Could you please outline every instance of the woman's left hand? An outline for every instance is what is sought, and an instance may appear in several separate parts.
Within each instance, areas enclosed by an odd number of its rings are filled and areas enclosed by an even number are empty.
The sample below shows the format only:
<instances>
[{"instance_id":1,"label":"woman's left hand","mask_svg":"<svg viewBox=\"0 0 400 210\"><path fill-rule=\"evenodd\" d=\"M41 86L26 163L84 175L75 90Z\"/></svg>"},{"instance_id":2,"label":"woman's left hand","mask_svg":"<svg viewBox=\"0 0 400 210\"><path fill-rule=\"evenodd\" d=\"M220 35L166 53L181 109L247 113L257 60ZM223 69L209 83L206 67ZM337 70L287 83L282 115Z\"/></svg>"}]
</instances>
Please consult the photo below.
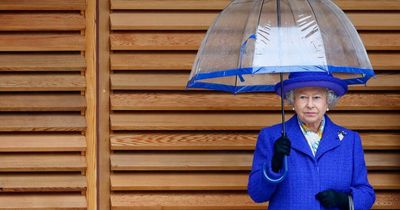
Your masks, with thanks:
<instances>
[{"instance_id":1,"label":"woman's left hand","mask_svg":"<svg viewBox=\"0 0 400 210\"><path fill-rule=\"evenodd\" d=\"M319 200L322 205L327 208L332 208L349 209L349 199L347 194L345 193L339 192L332 190L325 190L316 194L316 199Z\"/></svg>"}]
</instances>

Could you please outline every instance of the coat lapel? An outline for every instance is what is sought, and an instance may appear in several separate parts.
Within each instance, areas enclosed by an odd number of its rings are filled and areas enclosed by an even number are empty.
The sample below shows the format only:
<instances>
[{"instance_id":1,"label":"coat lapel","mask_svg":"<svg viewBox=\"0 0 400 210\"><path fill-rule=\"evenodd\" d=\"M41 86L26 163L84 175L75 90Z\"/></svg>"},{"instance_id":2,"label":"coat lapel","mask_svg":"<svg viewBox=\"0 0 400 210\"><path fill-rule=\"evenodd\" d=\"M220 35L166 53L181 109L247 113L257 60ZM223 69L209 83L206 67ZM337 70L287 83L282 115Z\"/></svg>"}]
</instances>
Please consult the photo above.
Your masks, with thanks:
<instances>
[{"instance_id":1,"label":"coat lapel","mask_svg":"<svg viewBox=\"0 0 400 210\"><path fill-rule=\"evenodd\" d=\"M298 122L297 115L295 115L286 123L287 129L287 135L290 140L291 140L291 144L292 148L311 157L311 158L315 158L312 154L311 150L298 124Z\"/></svg>"},{"instance_id":2,"label":"coat lapel","mask_svg":"<svg viewBox=\"0 0 400 210\"><path fill-rule=\"evenodd\" d=\"M321 141L317 150L315 158L317 159L319 158L325 153L339 146L341 142L341 140L339 140L338 131L339 133L339 127L337 126L325 115L325 126L321 140Z\"/></svg>"}]
</instances>

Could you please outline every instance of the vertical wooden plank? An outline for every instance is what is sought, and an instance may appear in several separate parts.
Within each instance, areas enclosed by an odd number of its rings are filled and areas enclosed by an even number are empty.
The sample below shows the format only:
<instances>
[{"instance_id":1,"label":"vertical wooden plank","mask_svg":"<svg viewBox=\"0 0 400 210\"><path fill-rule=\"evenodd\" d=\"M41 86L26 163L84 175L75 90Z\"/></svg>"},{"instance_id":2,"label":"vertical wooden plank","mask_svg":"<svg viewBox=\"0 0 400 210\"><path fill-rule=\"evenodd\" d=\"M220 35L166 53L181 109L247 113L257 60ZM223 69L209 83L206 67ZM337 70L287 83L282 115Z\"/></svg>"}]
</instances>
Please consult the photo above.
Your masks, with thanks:
<instances>
[{"instance_id":1,"label":"vertical wooden plank","mask_svg":"<svg viewBox=\"0 0 400 210\"><path fill-rule=\"evenodd\" d=\"M110 132L109 119L109 79L109 57L110 59L109 50L109 28L110 4L109 0L98 0L98 14L98 25L99 29L98 32L101 36L97 37L98 40L98 60L99 58L98 67L99 71L98 88L99 97L98 112L98 156L98 192L97 197L99 210L110 210L110 180L109 182L110 174L110 143L109 136Z\"/></svg>"},{"instance_id":2,"label":"vertical wooden plank","mask_svg":"<svg viewBox=\"0 0 400 210\"><path fill-rule=\"evenodd\" d=\"M96 71L96 0L86 0L87 6L85 13L86 23L85 40L86 38L85 51L85 57L87 65L86 73L86 90L85 94L87 107L85 115L87 124L86 133L87 148L86 152L87 170L86 174L87 180L87 189L86 191L87 205L88 210L93 210L97 209L97 175L96 166L97 161L96 126L96 77L97 76Z\"/></svg>"}]
</instances>

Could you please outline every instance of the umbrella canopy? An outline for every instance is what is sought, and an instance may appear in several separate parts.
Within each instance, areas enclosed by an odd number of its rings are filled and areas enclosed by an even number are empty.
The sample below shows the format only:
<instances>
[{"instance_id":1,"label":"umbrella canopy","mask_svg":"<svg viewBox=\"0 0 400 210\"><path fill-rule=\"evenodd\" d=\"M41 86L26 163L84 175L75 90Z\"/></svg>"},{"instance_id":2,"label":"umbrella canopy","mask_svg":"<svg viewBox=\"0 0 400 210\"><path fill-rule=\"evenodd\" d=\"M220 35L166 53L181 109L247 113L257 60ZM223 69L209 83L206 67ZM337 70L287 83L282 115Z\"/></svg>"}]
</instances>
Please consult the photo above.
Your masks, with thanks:
<instances>
[{"instance_id":1,"label":"umbrella canopy","mask_svg":"<svg viewBox=\"0 0 400 210\"><path fill-rule=\"evenodd\" d=\"M192 69L187 88L203 88L237 93L244 92L257 92L274 91L274 85L280 81L280 73L284 73L283 78L287 78L287 73L308 71L315 72L328 72L343 79L348 84L365 84L369 78L374 75L368 56L361 40L356 30L342 10L329 0L235 0L230 3L220 14L208 31L201 45Z\"/></svg>"}]
</instances>

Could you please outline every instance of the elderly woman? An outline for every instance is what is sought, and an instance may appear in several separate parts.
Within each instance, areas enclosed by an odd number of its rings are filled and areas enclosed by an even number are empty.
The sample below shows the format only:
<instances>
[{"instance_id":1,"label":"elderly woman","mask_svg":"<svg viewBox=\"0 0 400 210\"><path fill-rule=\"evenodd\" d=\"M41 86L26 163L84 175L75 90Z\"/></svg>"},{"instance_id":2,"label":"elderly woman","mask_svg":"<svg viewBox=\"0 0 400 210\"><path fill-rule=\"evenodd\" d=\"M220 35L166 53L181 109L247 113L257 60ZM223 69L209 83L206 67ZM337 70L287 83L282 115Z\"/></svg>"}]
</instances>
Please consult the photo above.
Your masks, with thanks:
<instances>
[{"instance_id":1,"label":"elderly woman","mask_svg":"<svg viewBox=\"0 0 400 210\"><path fill-rule=\"evenodd\" d=\"M375 201L375 193L368 181L364 155L359 134L333 123L326 113L335 103L339 97L344 95L347 91L347 86L345 82L326 73L297 72L290 74L288 79L283 82L283 94L296 113L292 118L285 123L287 130L287 135L283 136L281 132L282 128L281 124L262 129L259 134L254 155L252 168L249 178L248 193L255 202L262 202L269 201L269 209L295 210L334 209L370 209ZM284 179L279 183L272 181L283 174L284 156L287 156L288 171ZM280 83L275 86L276 92L280 95L281 87Z\"/></svg>"}]
</instances>

